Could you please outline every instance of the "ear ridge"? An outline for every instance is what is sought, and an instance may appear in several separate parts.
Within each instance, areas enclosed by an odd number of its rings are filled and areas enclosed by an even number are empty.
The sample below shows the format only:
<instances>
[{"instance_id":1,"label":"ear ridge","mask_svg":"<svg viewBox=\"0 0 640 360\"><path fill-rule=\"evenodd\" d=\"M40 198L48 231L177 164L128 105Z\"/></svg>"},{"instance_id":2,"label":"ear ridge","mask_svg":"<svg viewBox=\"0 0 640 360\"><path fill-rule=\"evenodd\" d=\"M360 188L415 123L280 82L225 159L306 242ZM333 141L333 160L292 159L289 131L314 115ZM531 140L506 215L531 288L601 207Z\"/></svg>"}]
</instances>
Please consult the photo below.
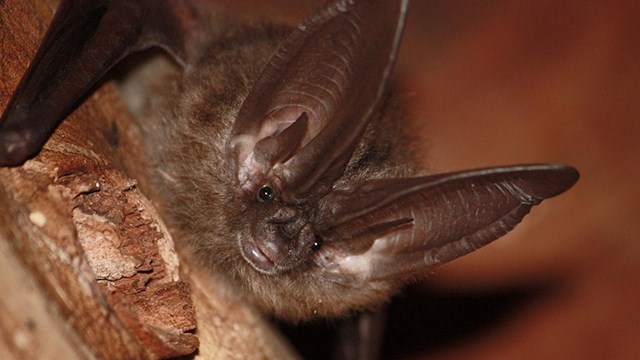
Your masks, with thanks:
<instances>
[{"instance_id":1,"label":"ear ridge","mask_svg":"<svg viewBox=\"0 0 640 360\"><path fill-rule=\"evenodd\" d=\"M234 158L240 181L276 177L286 185L285 199L298 200L308 196L320 180L330 184L342 173L383 91L394 61L402 31L407 1L348 1L334 1L304 21L279 47L240 109L228 146L229 155ZM309 115L308 131L303 141L303 148L285 163L275 164L267 174L262 173L262 167L253 168L246 160L254 158L255 144L265 137L270 136L291 124L303 111Z\"/></svg>"},{"instance_id":2,"label":"ear ridge","mask_svg":"<svg viewBox=\"0 0 640 360\"><path fill-rule=\"evenodd\" d=\"M422 191L436 189L441 186L452 186L452 184L492 179L496 184L502 179L521 177L537 178L537 183L541 185L534 194L527 194L513 184L504 184L499 189L510 192L512 196L519 199L524 203L535 205L545 198L553 197L565 191L577 181L578 174L576 170L565 165L557 164L530 164L502 167L486 168L408 178L388 178L371 180L352 185L347 189L337 189L321 200L320 205L326 215L323 219L323 227L329 228L338 226L383 208L406 197Z\"/></svg>"},{"instance_id":3,"label":"ear ridge","mask_svg":"<svg viewBox=\"0 0 640 360\"><path fill-rule=\"evenodd\" d=\"M317 257L317 264L324 269L327 278L352 285L389 278L405 278L478 249L505 234L516 226L531 209L543 200L557 195L567 190L577 181L579 175L575 169L562 165L537 164L500 168L492 168L409 179L395 179L377 180L369 184L354 187L348 190L352 196L342 194L332 198L333 191L327 197L328 203L323 204L322 210L327 219L322 228L326 246L322 255ZM403 226L392 232L368 239L368 234L360 229L411 217L413 226ZM361 243L366 239L368 247L358 244L359 252L353 252L351 242Z\"/></svg>"}]
</instances>

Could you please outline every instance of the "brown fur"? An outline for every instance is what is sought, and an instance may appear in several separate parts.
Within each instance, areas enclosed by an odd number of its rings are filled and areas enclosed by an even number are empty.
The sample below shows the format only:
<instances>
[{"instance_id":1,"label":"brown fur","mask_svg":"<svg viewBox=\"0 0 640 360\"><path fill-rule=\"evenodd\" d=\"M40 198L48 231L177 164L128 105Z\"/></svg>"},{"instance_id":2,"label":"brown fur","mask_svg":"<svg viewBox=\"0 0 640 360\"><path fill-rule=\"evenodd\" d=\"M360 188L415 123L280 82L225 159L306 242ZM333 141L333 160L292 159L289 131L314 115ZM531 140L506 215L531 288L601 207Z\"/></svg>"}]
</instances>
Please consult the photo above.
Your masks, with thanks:
<instances>
[{"instance_id":1,"label":"brown fur","mask_svg":"<svg viewBox=\"0 0 640 360\"><path fill-rule=\"evenodd\" d=\"M146 146L154 161L152 178L157 179L156 188L160 189L160 196L172 227L178 231L178 237L215 276L228 283L235 293L247 299L266 312L290 320L306 319L314 316L337 317L354 310L374 307L385 301L403 285L396 281L371 283L361 288L350 288L322 278L311 262L284 274L268 275L255 271L242 257L237 244L237 236L248 236L247 223L251 221L246 204L236 196L236 181L225 151L226 142L237 113L251 86L279 43L290 30L281 27L266 25L257 26L226 23L224 30L218 28L196 64L189 65L184 73L165 61L156 61L134 74L124 87L127 93L141 93L140 84L147 88L145 99L131 105L140 118ZM409 137L402 132L403 111L396 98L389 93L368 128L345 173L336 185L360 179L415 174L406 164L411 160Z\"/></svg>"}]
</instances>

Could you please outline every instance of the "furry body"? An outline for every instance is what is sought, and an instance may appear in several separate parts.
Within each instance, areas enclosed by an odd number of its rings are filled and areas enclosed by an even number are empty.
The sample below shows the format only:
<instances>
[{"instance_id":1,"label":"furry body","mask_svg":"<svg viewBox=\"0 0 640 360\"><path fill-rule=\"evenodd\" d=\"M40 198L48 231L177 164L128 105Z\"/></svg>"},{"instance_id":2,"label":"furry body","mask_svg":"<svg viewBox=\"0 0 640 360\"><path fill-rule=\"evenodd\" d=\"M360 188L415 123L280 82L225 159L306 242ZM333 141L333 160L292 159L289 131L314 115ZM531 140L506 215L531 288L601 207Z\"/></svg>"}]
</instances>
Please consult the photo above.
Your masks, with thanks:
<instances>
[{"instance_id":1,"label":"furry body","mask_svg":"<svg viewBox=\"0 0 640 360\"><path fill-rule=\"evenodd\" d=\"M247 94L276 49L291 29L274 25L252 25L219 21L217 29L206 33L213 36L195 64L187 64L185 72L165 57L156 58L136 71L123 85L125 99L135 99L130 105L139 118L146 149L152 160L149 177L155 180L154 188L160 192L161 206L173 228L179 232L177 238L200 263L210 269L212 275L228 287L227 292L247 299L263 311L281 318L295 320L318 316L325 317L342 316L351 311L372 308L387 300L404 283L399 281L378 281L355 289L325 279L315 272L312 263L284 274L268 275L256 272L240 255L237 237L246 236L246 218L251 209L243 205L236 190L237 184L225 150L226 143L240 107ZM361 179L416 175L419 171L411 151L413 141L399 124L406 121L397 97L389 93L369 125L341 181L345 183Z\"/></svg>"}]
</instances>

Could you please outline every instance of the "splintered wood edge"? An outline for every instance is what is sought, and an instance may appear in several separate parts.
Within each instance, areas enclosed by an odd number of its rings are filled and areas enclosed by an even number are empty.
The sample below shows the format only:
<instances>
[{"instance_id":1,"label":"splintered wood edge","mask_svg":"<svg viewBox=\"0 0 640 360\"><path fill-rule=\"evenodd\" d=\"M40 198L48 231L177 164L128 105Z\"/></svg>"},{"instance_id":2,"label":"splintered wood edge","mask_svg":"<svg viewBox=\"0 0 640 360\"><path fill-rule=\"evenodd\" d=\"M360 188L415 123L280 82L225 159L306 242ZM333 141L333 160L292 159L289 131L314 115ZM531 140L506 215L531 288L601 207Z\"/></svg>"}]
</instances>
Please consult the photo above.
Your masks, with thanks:
<instances>
[{"instance_id":1,"label":"splintered wood edge","mask_svg":"<svg viewBox=\"0 0 640 360\"><path fill-rule=\"evenodd\" d=\"M2 169L1 177L3 204L9 204L9 210L3 213L3 229L7 234L4 238L17 249L34 276L41 284L84 343L100 358L166 358L190 354L198 348L198 340L192 333L196 327L195 314L188 285L179 280L177 257L171 240L149 202L123 173L110 167L97 147L85 153L77 144L67 145L63 138L82 138L73 124L63 127L54 141L39 157L16 169ZM91 139L95 145L99 139Z\"/></svg>"},{"instance_id":2,"label":"splintered wood edge","mask_svg":"<svg viewBox=\"0 0 640 360\"><path fill-rule=\"evenodd\" d=\"M259 314L246 305L221 296L214 283L195 268L180 275L178 259L170 236L153 206L122 169L145 164L145 158L135 138L135 128L116 91L109 84L94 94L57 131L39 156L18 168L0 168L0 252L8 260L1 263L0 282L7 291L0 299L0 350L8 349L7 357L33 359L50 355L54 358L127 358L146 359L175 357L193 353L198 347L197 335L201 337L197 358L226 358L230 355L241 358L297 358L290 347ZM0 36L3 52L0 73L0 111L5 107L47 26L57 2L7 0L0 3ZM118 148L106 140L114 128L125 130Z\"/></svg>"}]
</instances>

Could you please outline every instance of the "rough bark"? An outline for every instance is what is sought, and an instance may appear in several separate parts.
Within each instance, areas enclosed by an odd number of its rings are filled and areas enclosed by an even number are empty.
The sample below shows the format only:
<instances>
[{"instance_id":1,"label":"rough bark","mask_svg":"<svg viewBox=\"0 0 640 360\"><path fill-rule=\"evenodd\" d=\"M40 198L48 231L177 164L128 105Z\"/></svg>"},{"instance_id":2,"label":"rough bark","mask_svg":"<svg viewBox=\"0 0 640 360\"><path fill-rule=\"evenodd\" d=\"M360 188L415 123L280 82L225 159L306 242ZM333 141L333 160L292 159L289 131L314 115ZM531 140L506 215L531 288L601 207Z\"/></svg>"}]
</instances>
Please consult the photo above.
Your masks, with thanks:
<instances>
[{"instance_id":1,"label":"rough bark","mask_svg":"<svg viewBox=\"0 0 640 360\"><path fill-rule=\"evenodd\" d=\"M171 237L152 204L139 189L144 179L132 179L124 169L144 165L145 157L135 140L136 134L129 125L132 121L113 87L107 84L99 89L61 125L40 155L18 168L0 168L0 277L0 357L4 359L82 359L88 358L123 359L142 359L165 358L187 355L199 349L197 358L294 358L287 345L269 327L260 316L244 304L230 303L215 292L215 285L194 268L180 262ZM27 66L55 10L56 1L0 0L0 110L4 108ZM112 145L115 134L120 134L117 148Z\"/></svg>"}]
</instances>

